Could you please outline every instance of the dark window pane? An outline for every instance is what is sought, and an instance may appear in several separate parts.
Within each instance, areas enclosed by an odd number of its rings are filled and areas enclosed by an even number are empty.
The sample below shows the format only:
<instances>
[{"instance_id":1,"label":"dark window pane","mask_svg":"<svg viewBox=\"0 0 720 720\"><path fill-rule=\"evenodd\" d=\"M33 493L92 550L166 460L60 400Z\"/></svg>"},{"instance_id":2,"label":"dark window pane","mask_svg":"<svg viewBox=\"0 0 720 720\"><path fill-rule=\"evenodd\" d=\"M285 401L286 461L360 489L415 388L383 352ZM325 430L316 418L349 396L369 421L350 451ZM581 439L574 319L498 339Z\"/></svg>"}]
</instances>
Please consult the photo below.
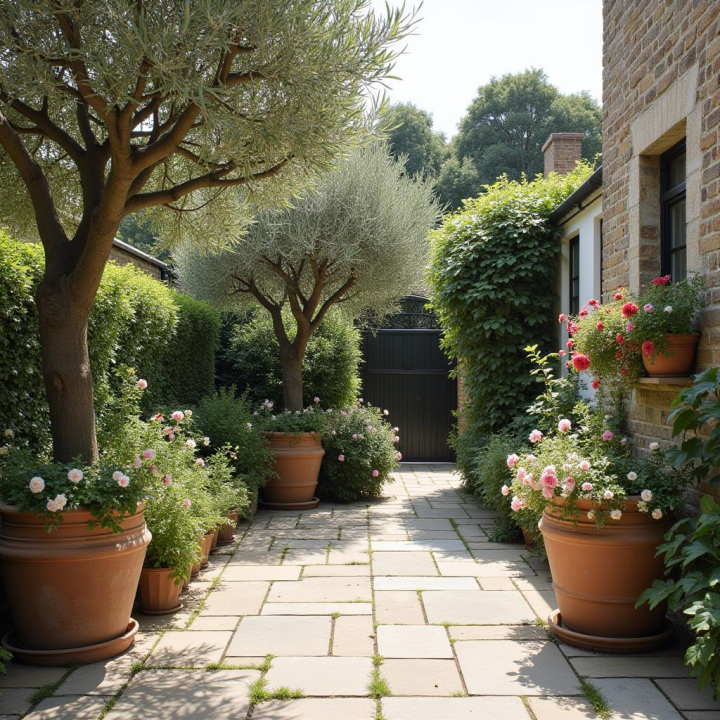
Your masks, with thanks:
<instances>
[{"instance_id":1,"label":"dark window pane","mask_svg":"<svg viewBox=\"0 0 720 720\"><path fill-rule=\"evenodd\" d=\"M686 245L686 201L684 199L675 203L669 207L670 218L669 229L670 248L672 249Z\"/></svg>"},{"instance_id":2,"label":"dark window pane","mask_svg":"<svg viewBox=\"0 0 720 720\"><path fill-rule=\"evenodd\" d=\"M668 189L681 184L686 181L686 154L682 152L682 154L669 161L668 174Z\"/></svg>"},{"instance_id":3,"label":"dark window pane","mask_svg":"<svg viewBox=\"0 0 720 720\"><path fill-rule=\"evenodd\" d=\"M687 275L686 250L687 249L683 248L672 253L671 260L671 275L674 282L680 281L685 279Z\"/></svg>"}]
</instances>

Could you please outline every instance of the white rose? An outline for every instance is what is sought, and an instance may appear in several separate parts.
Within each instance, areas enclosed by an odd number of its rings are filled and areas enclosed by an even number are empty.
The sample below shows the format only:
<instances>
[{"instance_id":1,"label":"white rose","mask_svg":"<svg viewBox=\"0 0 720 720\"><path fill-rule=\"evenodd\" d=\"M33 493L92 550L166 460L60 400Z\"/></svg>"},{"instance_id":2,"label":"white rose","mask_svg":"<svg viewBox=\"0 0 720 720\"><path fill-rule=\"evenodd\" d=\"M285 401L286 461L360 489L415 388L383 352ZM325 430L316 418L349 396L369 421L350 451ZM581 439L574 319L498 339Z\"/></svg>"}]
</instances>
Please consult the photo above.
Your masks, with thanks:
<instances>
[{"instance_id":1,"label":"white rose","mask_svg":"<svg viewBox=\"0 0 720 720\"><path fill-rule=\"evenodd\" d=\"M666 312L669 313L673 311L673 310L672 306L669 305L664 308L665 313Z\"/></svg>"},{"instance_id":2,"label":"white rose","mask_svg":"<svg viewBox=\"0 0 720 720\"><path fill-rule=\"evenodd\" d=\"M59 509L57 505L54 500L48 500L46 504L46 509L51 512L57 512Z\"/></svg>"},{"instance_id":3,"label":"white rose","mask_svg":"<svg viewBox=\"0 0 720 720\"><path fill-rule=\"evenodd\" d=\"M647 502L651 501L653 496L652 492L648 489L646 489L641 492L641 495L642 501Z\"/></svg>"},{"instance_id":4,"label":"white rose","mask_svg":"<svg viewBox=\"0 0 720 720\"><path fill-rule=\"evenodd\" d=\"M649 449L652 451L657 451L659 448L660 447L658 442L651 442L649 445Z\"/></svg>"},{"instance_id":5,"label":"white rose","mask_svg":"<svg viewBox=\"0 0 720 720\"><path fill-rule=\"evenodd\" d=\"M204 437L203 440L203 445L207 447L210 443L210 441L209 437Z\"/></svg>"},{"instance_id":6,"label":"white rose","mask_svg":"<svg viewBox=\"0 0 720 720\"><path fill-rule=\"evenodd\" d=\"M635 471L630 471L627 475L627 479L631 481L633 481L637 480L637 473L633 472Z\"/></svg>"},{"instance_id":7,"label":"white rose","mask_svg":"<svg viewBox=\"0 0 720 720\"><path fill-rule=\"evenodd\" d=\"M588 519L593 520L595 517L595 512L594 510L590 510L587 514Z\"/></svg>"},{"instance_id":8,"label":"white rose","mask_svg":"<svg viewBox=\"0 0 720 720\"><path fill-rule=\"evenodd\" d=\"M4 431L4 435L5 437L10 439L14 438L14 434L13 430L9 428Z\"/></svg>"},{"instance_id":9,"label":"white rose","mask_svg":"<svg viewBox=\"0 0 720 720\"><path fill-rule=\"evenodd\" d=\"M112 474L112 478L116 481L118 481L123 475L123 473L121 471L117 470Z\"/></svg>"},{"instance_id":10,"label":"white rose","mask_svg":"<svg viewBox=\"0 0 720 720\"><path fill-rule=\"evenodd\" d=\"M44 480L40 477L37 476L32 478L29 484L30 491L36 494L43 491L45 487Z\"/></svg>"},{"instance_id":11,"label":"white rose","mask_svg":"<svg viewBox=\"0 0 720 720\"><path fill-rule=\"evenodd\" d=\"M196 446L196 442L192 439L188 439L186 442L186 446L191 449L194 449Z\"/></svg>"},{"instance_id":12,"label":"white rose","mask_svg":"<svg viewBox=\"0 0 720 720\"><path fill-rule=\"evenodd\" d=\"M193 414L191 410L185 410L184 413L186 417L192 417L192 413Z\"/></svg>"},{"instance_id":13,"label":"white rose","mask_svg":"<svg viewBox=\"0 0 720 720\"><path fill-rule=\"evenodd\" d=\"M72 469L67 473L68 480L75 484L81 481L84 476L82 471L78 469Z\"/></svg>"},{"instance_id":14,"label":"white rose","mask_svg":"<svg viewBox=\"0 0 720 720\"><path fill-rule=\"evenodd\" d=\"M67 499L65 495L63 494L58 494L54 500L54 502L58 509L60 509L64 508L67 503Z\"/></svg>"},{"instance_id":15,"label":"white rose","mask_svg":"<svg viewBox=\"0 0 720 720\"><path fill-rule=\"evenodd\" d=\"M659 520L663 517L663 513L661 509L657 508L652 511L652 515L653 519Z\"/></svg>"},{"instance_id":16,"label":"white rose","mask_svg":"<svg viewBox=\"0 0 720 720\"><path fill-rule=\"evenodd\" d=\"M125 488L128 487L130 480L128 476L123 474L117 480L117 484L121 487Z\"/></svg>"},{"instance_id":17,"label":"white rose","mask_svg":"<svg viewBox=\"0 0 720 720\"><path fill-rule=\"evenodd\" d=\"M0 446L0 455L4 455L5 454L9 451L9 446L7 445L3 445L5 446Z\"/></svg>"},{"instance_id":18,"label":"white rose","mask_svg":"<svg viewBox=\"0 0 720 720\"><path fill-rule=\"evenodd\" d=\"M622 512L618 509L616 509L611 511L610 515L613 520L620 520L622 516Z\"/></svg>"}]
</instances>

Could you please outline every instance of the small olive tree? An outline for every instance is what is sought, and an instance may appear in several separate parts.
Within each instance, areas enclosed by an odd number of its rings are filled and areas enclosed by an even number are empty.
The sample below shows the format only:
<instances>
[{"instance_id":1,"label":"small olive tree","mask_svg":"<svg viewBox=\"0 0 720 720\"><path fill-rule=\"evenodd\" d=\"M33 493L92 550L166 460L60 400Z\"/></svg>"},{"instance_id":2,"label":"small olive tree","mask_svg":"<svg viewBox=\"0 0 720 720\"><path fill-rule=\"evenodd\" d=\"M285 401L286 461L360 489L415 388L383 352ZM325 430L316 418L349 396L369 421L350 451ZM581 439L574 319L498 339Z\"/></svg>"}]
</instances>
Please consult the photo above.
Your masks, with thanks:
<instances>
[{"instance_id":1,"label":"small olive tree","mask_svg":"<svg viewBox=\"0 0 720 720\"><path fill-rule=\"evenodd\" d=\"M86 337L88 318L119 224L130 213L144 213L163 237L191 237L196 243L221 244L237 227L238 214L248 202L279 201L312 173L330 165L340 150L360 135L366 105L363 95L369 84L385 78L393 65L393 45L413 23L393 9L384 18L369 12L369 0L5 0L0 9L0 221L24 236L39 236L45 251L45 272L36 294L46 392L48 397L55 460L68 461L79 455L88 463L97 458L93 396Z\"/></svg>"},{"instance_id":2,"label":"small olive tree","mask_svg":"<svg viewBox=\"0 0 720 720\"><path fill-rule=\"evenodd\" d=\"M298 410L303 406L302 361L309 340L331 307L339 306L353 318L368 313L378 318L394 311L401 297L421 287L428 258L428 234L441 214L430 182L406 175L403 162L394 161L385 144L376 144L354 151L292 206L279 212L263 211L231 250L201 257L186 248L175 255L182 284L195 294L232 310L255 302L269 312L280 348L285 409ZM283 323L283 309L287 305L295 322L295 334L288 334Z\"/></svg>"}]
</instances>

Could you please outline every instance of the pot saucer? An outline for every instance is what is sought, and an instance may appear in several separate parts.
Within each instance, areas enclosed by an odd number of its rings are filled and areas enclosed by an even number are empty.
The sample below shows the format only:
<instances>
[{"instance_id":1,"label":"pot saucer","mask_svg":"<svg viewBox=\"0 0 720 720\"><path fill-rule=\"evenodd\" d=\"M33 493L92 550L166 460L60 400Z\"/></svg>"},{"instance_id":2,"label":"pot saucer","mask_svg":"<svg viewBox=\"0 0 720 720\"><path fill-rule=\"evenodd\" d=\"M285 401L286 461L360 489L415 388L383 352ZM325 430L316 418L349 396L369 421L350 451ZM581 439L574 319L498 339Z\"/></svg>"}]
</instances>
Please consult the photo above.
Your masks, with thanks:
<instances>
[{"instance_id":1,"label":"pot saucer","mask_svg":"<svg viewBox=\"0 0 720 720\"><path fill-rule=\"evenodd\" d=\"M291 503L269 502L260 499L259 503L264 509L279 510L306 510L316 508L320 501L316 496L310 502Z\"/></svg>"},{"instance_id":2,"label":"pot saucer","mask_svg":"<svg viewBox=\"0 0 720 720\"><path fill-rule=\"evenodd\" d=\"M560 611L556 608L548 617L548 625L551 632L560 640L575 647L605 653L620 654L641 653L656 649L667 643L674 631L672 624L667 619L660 633L644 637L607 637L585 634L571 629L563 625Z\"/></svg>"},{"instance_id":3,"label":"pot saucer","mask_svg":"<svg viewBox=\"0 0 720 720\"><path fill-rule=\"evenodd\" d=\"M158 616L174 614L183 608L183 603L179 603L176 607L168 609L157 610L153 610L145 609L140 606L136 607L138 611L145 615L152 616Z\"/></svg>"},{"instance_id":4,"label":"pot saucer","mask_svg":"<svg viewBox=\"0 0 720 720\"><path fill-rule=\"evenodd\" d=\"M72 664L88 664L111 658L120 654L132 645L139 628L139 623L131 617L126 632L122 635L105 642L81 647L47 650L38 650L28 649L16 644L17 642L14 631L7 632L2 639L2 645L13 654L13 660L22 663L33 665L56 667L63 667Z\"/></svg>"}]
</instances>

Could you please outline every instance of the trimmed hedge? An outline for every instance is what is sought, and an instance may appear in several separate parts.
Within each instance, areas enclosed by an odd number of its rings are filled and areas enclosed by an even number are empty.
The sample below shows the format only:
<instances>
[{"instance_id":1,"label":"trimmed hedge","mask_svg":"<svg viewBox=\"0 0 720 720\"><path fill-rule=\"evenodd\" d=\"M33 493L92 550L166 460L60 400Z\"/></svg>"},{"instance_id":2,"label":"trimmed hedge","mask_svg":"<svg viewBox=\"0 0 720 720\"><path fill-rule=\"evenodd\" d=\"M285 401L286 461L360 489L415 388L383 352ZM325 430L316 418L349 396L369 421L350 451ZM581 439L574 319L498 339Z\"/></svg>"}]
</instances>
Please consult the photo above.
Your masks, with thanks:
<instances>
[{"instance_id":1,"label":"trimmed hedge","mask_svg":"<svg viewBox=\"0 0 720 720\"><path fill-rule=\"evenodd\" d=\"M219 317L216 311L205 303L180 294L131 265L119 266L108 262L89 320L88 341L91 367L94 381L96 410L100 417L116 382L113 371L117 364L132 366L149 383L143 401L147 411L168 403L189 405L214 390L214 358L219 332ZM0 429L10 428L36 446L47 442L49 425L42 371L38 324L34 294L43 272L43 252L41 246L13 240L0 230Z\"/></svg>"},{"instance_id":2,"label":"trimmed hedge","mask_svg":"<svg viewBox=\"0 0 720 720\"><path fill-rule=\"evenodd\" d=\"M356 402L360 387L359 365L361 361L360 332L351 322L338 312L330 311L309 341L303 362L303 400L305 406L312 406L315 395L320 397L324 408L339 408L352 405ZM230 345L224 353L224 359L235 371L223 374L242 392L247 392L252 400L260 403L268 398L281 408L283 401L282 378L279 345L274 335L269 314L263 311L249 314L245 321L236 325L230 336ZM292 323L289 317L285 325L290 331Z\"/></svg>"}]
</instances>

